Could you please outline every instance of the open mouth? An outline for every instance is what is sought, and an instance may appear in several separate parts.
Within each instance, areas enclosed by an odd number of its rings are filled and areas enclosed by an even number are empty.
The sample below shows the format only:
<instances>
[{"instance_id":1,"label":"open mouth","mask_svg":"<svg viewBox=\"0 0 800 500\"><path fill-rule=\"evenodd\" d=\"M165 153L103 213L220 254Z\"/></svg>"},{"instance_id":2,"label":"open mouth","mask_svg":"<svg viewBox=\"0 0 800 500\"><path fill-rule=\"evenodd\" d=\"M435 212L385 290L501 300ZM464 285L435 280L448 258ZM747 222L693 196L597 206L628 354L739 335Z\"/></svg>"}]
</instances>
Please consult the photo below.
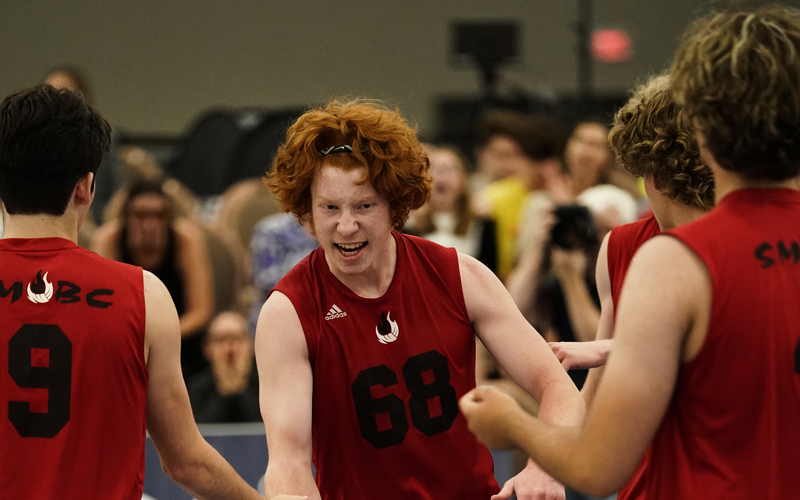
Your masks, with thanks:
<instances>
[{"instance_id":1,"label":"open mouth","mask_svg":"<svg viewBox=\"0 0 800 500\"><path fill-rule=\"evenodd\" d=\"M338 244L334 243L334 247L344 256L352 256L356 254L368 244L368 242L360 242L362 243L344 244Z\"/></svg>"}]
</instances>

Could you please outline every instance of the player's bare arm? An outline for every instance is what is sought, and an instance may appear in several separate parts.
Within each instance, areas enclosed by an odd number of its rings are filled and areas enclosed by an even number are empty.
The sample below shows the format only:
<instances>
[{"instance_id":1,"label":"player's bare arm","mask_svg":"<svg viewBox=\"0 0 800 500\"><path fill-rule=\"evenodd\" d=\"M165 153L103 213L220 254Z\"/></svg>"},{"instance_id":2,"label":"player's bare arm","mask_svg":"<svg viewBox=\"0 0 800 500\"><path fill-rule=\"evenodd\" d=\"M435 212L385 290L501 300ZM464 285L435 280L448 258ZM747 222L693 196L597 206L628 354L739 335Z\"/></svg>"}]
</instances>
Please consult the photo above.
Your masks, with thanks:
<instances>
[{"instance_id":1,"label":"player's bare arm","mask_svg":"<svg viewBox=\"0 0 800 500\"><path fill-rule=\"evenodd\" d=\"M582 422L584 414L584 405L577 390L542 337L525 319L499 280L482 264L472 257L459 255L462 284L466 306L475 331L488 350L515 382L540 403L539 415L546 421L557 425L576 426ZM509 498L515 490L519 498L563 498L563 488L542 473L534 464L530 464L521 474L509 481L496 498Z\"/></svg>"},{"instance_id":2,"label":"player's bare arm","mask_svg":"<svg viewBox=\"0 0 800 500\"><path fill-rule=\"evenodd\" d=\"M628 273L615 328L614 355L610 358L587 421L582 428L559 428L527 415L504 395L489 388L479 388L462 399L462 409L472 429L482 441L498 446L516 444L530 454L546 471L577 489L595 496L604 496L618 489L631 475L658 427L671 398L681 363L691 359L701 348L707 327L711 300L711 284L704 264L681 243L669 237L656 237L641 248Z\"/></svg>"},{"instance_id":3,"label":"player's bare arm","mask_svg":"<svg viewBox=\"0 0 800 500\"><path fill-rule=\"evenodd\" d=\"M526 321L501 283L491 271L474 258L459 253L459 260L465 303L476 333L488 350L514 381L541 404L540 415L547 420L559 425L577 425L582 423L584 408L577 390L540 334Z\"/></svg>"},{"instance_id":4,"label":"player's bare arm","mask_svg":"<svg viewBox=\"0 0 800 500\"><path fill-rule=\"evenodd\" d=\"M144 271L144 283L146 311L145 357L149 376L147 400L147 423L148 431L159 454L164 471L176 482L198 499L257 499L262 498L255 490L244 482L234 470L201 436L195 424L180 368L180 335L178 316L173 303L165 286L151 273Z\"/></svg>"},{"instance_id":5,"label":"player's bare arm","mask_svg":"<svg viewBox=\"0 0 800 500\"><path fill-rule=\"evenodd\" d=\"M269 449L269 460L265 478L265 485L267 500L283 493L307 495L312 500L321 499L311 471L313 378L306 341L299 318L290 300L281 292L273 292L267 300L261 311L258 321L255 345L260 387L260 403Z\"/></svg>"},{"instance_id":6,"label":"player's bare arm","mask_svg":"<svg viewBox=\"0 0 800 500\"><path fill-rule=\"evenodd\" d=\"M594 345L596 354L599 354L596 365L592 367L587 366L590 370L581 392L587 407L590 408L603 372L603 366L611 352L613 342L611 340L613 334L614 320L614 307L608 267L608 242L613 230L604 237L599 251L596 265L595 276L596 284L600 302L600 315L595 342L600 343Z\"/></svg>"}]
</instances>

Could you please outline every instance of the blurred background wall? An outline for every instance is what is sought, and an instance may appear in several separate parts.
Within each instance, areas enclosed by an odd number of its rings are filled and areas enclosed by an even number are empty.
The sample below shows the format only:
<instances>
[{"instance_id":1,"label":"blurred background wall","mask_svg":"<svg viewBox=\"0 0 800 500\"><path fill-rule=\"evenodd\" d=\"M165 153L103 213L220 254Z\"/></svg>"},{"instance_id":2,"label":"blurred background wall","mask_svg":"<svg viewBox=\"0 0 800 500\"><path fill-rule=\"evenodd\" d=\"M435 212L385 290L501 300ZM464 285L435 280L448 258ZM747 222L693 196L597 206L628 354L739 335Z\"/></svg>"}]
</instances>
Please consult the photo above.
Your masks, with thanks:
<instances>
[{"instance_id":1,"label":"blurred background wall","mask_svg":"<svg viewBox=\"0 0 800 500\"><path fill-rule=\"evenodd\" d=\"M29 0L22 2L5 1L0 9L0 69L0 91L3 95L41 80L49 68L69 62L83 69L91 82L95 103L116 128L135 134L178 134L201 112L215 106L285 108L321 103L337 95L368 96L387 100L420 125L423 136L436 127L438 103L444 97L471 97L481 92L479 73L470 66L454 66L450 57L449 25L454 20L516 20L520 26L520 63L502 68L498 88L551 96L574 95L577 86L576 41L577 2L571 0L427 0L379 1L357 0L320 1L302 0L287 1L241 0L235 2L138 0L134 1L73 0L69 2ZM632 58L625 62L610 64L594 63L594 86L596 93L622 95L638 80L668 67L681 31L698 12L699 2L694 0L598 0L594 2L594 28L624 28L633 40Z\"/></svg>"}]
</instances>

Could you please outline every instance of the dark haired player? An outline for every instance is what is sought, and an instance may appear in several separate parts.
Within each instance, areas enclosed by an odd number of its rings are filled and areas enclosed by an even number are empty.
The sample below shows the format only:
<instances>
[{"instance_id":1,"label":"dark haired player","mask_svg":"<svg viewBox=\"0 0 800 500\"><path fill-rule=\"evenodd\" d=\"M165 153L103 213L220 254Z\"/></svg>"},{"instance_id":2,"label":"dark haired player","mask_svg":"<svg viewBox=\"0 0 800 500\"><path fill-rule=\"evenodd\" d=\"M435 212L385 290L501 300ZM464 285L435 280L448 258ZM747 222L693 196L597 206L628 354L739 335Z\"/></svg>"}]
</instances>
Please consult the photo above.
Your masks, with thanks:
<instances>
[{"instance_id":1,"label":"dark haired player","mask_svg":"<svg viewBox=\"0 0 800 500\"><path fill-rule=\"evenodd\" d=\"M86 499L139 500L142 496L146 430L150 433L166 473L198 499L261 499L199 434L193 419L179 364L180 335L177 313L164 286L149 272L102 258L76 245L78 228L87 215L94 193L94 176L111 139L108 123L76 93L44 85L9 95L0 106L0 198L4 203L5 234L0 243L0 433L0 497L17 500Z\"/></svg>"}]
</instances>

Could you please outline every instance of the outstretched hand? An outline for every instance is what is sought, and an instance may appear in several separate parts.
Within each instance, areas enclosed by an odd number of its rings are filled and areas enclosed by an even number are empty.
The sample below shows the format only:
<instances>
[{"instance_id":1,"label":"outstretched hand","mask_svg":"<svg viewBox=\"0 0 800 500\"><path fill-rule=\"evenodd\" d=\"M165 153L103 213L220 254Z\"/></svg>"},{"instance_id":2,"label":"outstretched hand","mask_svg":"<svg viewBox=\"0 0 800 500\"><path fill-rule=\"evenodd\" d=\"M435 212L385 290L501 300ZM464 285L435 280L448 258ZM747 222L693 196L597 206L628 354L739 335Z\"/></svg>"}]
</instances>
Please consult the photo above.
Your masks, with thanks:
<instances>
[{"instance_id":1,"label":"outstretched hand","mask_svg":"<svg viewBox=\"0 0 800 500\"><path fill-rule=\"evenodd\" d=\"M612 344L611 339L606 339L587 342L549 342L548 344L561 363L565 370L580 369L589 369L601 366L605 364L610 353Z\"/></svg>"},{"instance_id":2,"label":"outstretched hand","mask_svg":"<svg viewBox=\"0 0 800 500\"><path fill-rule=\"evenodd\" d=\"M524 412L514 399L506 393L489 386L479 386L466 394L459 400L459 406L467 421L469 430L482 442L488 447L496 449L505 449L512 448L514 444L509 435L510 431L510 423L515 421L515 415Z\"/></svg>"},{"instance_id":3,"label":"outstretched hand","mask_svg":"<svg viewBox=\"0 0 800 500\"><path fill-rule=\"evenodd\" d=\"M499 493L491 497L491 500L508 500L514 495L520 500L565 500L565 490L564 486L549 476L542 470L530 459L526 468L518 474L507 481Z\"/></svg>"}]
</instances>

